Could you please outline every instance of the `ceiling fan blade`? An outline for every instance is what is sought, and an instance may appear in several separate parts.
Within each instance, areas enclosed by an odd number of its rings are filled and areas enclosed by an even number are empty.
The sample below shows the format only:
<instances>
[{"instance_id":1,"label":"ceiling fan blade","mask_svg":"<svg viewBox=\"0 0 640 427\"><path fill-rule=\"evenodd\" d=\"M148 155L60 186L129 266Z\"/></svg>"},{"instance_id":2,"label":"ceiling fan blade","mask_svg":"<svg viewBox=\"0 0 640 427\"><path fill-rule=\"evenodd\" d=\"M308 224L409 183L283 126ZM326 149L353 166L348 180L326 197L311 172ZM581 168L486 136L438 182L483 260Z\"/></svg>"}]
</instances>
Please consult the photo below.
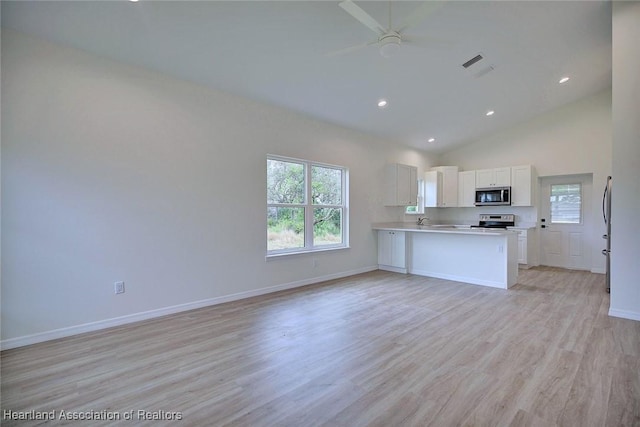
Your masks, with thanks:
<instances>
[{"instance_id":1,"label":"ceiling fan blade","mask_svg":"<svg viewBox=\"0 0 640 427\"><path fill-rule=\"evenodd\" d=\"M386 29L381 25L372 17L366 12L350 0L346 0L339 3L339 6L347 12L364 25L371 29L373 31L379 36L380 36L386 33Z\"/></svg>"},{"instance_id":2,"label":"ceiling fan blade","mask_svg":"<svg viewBox=\"0 0 640 427\"><path fill-rule=\"evenodd\" d=\"M357 45L342 49L330 52L325 55L328 57L338 56L341 55L346 54L351 52L356 51L369 46L374 45L378 43L377 39L376 41L371 42Z\"/></svg>"},{"instance_id":3,"label":"ceiling fan blade","mask_svg":"<svg viewBox=\"0 0 640 427\"><path fill-rule=\"evenodd\" d=\"M426 17L432 13L443 5L441 2L430 1L426 1L420 6L411 13L404 21L402 25L398 31L398 33L402 33L410 27L415 25L426 19Z\"/></svg>"}]
</instances>

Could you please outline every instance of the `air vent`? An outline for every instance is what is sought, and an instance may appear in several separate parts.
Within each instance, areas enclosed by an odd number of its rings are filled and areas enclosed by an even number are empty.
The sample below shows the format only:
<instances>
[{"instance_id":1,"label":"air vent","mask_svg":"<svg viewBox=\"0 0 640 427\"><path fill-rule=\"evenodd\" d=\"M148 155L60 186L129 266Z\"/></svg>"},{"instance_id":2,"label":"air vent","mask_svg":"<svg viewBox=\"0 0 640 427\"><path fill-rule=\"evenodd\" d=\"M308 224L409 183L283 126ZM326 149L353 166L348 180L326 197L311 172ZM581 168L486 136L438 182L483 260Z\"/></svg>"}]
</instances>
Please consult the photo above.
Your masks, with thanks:
<instances>
[{"instance_id":1,"label":"air vent","mask_svg":"<svg viewBox=\"0 0 640 427\"><path fill-rule=\"evenodd\" d=\"M479 54L464 63L464 64L461 65L466 69L483 59L483 55Z\"/></svg>"}]
</instances>

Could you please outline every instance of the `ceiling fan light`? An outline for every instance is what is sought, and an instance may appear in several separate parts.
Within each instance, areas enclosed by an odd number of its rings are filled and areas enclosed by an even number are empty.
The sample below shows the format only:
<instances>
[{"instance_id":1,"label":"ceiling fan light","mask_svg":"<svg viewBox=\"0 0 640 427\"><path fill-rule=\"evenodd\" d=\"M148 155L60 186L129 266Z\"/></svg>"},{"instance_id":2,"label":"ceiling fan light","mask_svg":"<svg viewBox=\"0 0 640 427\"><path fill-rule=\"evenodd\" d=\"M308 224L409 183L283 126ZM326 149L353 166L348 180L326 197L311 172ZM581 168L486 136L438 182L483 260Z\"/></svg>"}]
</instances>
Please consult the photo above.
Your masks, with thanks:
<instances>
[{"instance_id":1,"label":"ceiling fan light","mask_svg":"<svg viewBox=\"0 0 640 427\"><path fill-rule=\"evenodd\" d=\"M390 58L396 53L400 46L401 38L398 34L394 32L390 32L385 35L379 39L379 51L382 56L386 58Z\"/></svg>"},{"instance_id":2,"label":"ceiling fan light","mask_svg":"<svg viewBox=\"0 0 640 427\"><path fill-rule=\"evenodd\" d=\"M395 55L395 54L398 50L400 45L396 43L388 43L383 45L382 45L379 50L381 55L386 58L389 58Z\"/></svg>"}]
</instances>

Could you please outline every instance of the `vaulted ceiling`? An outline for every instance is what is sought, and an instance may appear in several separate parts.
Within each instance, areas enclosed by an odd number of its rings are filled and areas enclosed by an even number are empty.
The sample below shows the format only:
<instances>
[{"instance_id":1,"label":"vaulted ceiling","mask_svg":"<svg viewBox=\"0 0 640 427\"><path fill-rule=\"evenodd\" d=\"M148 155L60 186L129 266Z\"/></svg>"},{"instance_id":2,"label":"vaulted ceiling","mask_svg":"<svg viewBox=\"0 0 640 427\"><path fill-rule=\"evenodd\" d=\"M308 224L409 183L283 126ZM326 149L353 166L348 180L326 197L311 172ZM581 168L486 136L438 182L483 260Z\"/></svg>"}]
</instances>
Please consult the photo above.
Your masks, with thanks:
<instances>
[{"instance_id":1,"label":"vaulted ceiling","mask_svg":"<svg viewBox=\"0 0 640 427\"><path fill-rule=\"evenodd\" d=\"M420 1L355 1L358 6L386 28L391 15L391 28L400 28L407 19L418 21L401 34L407 38L391 58L381 56L375 44L335 54L343 49L376 41L377 35L333 1L119 1L67 1L2 1L2 26L128 63L138 65L227 92L301 112L312 117L428 151L443 152L611 86L611 2L598 1L462 1L430 2L426 9ZM478 54L484 58L466 69L461 65ZM376 105L381 98L389 102L384 109ZM567 83L558 84L563 76L571 77Z\"/></svg>"}]
</instances>

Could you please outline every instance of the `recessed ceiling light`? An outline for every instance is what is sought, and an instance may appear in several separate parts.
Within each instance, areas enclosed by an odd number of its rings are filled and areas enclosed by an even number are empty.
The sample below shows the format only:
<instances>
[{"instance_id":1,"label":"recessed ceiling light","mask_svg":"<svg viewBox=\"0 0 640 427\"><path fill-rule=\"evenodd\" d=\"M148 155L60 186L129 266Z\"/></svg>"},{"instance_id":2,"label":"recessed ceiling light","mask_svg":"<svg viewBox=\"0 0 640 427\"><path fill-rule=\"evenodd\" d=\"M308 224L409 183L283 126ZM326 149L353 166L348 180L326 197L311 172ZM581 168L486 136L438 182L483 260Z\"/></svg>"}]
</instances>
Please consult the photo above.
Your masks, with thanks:
<instances>
[{"instance_id":1,"label":"recessed ceiling light","mask_svg":"<svg viewBox=\"0 0 640 427\"><path fill-rule=\"evenodd\" d=\"M559 81L560 85L561 84L565 83L570 80L570 78L565 76L566 77L561 78Z\"/></svg>"},{"instance_id":2,"label":"recessed ceiling light","mask_svg":"<svg viewBox=\"0 0 640 427\"><path fill-rule=\"evenodd\" d=\"M138 2L138 0L128 0L131 2Z\"/></svg>"},{"instance_id":3,"label":"recessed ceiling light","mask_svg":"<svg viewBox=\"0 0 640 427\"><path fill-rule=\"evenodd\" d=\"M431 143L435 142L435 138L431 137L433 138L429 138L428 141L430 143Z\"/></svg>"},{"instance_id":4,"label":"recessed ceiling light","mask_svg":"<svg viewBox=\"0 0 640 427\"><path fill-rule=\"evenodd\" d=\"M486 112L486 116L492 116L495 112L492 110L490 110Z\"/></svg>"},{"instance_id":5,"label":"recessed ceiling light","mask_svg":"<svg viewBox=\"0 0 640 427\"><path fill-rule=\"evenodd\" d=\"M384 99L380 99L382 100L379 100L377 105L378 105L379 108L383 108L387 106L387 101Z\"/></svg>"}]
</instances>

